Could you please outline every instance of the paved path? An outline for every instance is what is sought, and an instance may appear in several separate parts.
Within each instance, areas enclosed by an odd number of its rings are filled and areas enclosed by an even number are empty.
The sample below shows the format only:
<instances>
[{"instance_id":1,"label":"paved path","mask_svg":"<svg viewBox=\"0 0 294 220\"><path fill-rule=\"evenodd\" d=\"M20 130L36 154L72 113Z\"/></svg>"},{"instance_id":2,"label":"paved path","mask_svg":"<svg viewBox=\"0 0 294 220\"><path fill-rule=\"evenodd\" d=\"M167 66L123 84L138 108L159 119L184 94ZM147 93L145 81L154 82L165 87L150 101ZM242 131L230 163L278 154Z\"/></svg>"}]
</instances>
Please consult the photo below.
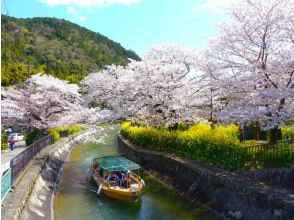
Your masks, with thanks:
<instances>
[{"instance_id":1,"label":"paved path","mask_svg":"<svg viewBox=\"0 0 294 220\"><path fill-rule=\"evenodd\" d=\"M26 149L25 141L19 141L15 143L17 144L16 145L13 152L9 149L7 152L2 152L1 155L1 172L3 172L10 167L10 160L17 155Z\"/></svg>"}]
</instances>

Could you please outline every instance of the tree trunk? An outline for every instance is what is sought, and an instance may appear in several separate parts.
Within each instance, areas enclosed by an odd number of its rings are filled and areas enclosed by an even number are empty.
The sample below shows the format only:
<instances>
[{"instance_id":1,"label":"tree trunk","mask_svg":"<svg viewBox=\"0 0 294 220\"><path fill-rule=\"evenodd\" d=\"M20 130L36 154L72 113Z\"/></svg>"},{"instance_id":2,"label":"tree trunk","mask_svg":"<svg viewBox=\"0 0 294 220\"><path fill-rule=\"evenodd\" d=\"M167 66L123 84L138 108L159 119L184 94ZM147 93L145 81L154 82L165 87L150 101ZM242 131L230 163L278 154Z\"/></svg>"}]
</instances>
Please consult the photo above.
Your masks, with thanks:
<instances>
[{"instance_id":1,"label":"tree trunk","mask_svg":"<svg viewBox=\"0 0 294 220\"><path fill-rule=\"evenodd\" d=\"M260 140L260 133L261 131L260 126L258 122L257 121L253 127L253 135L255 140Z\"/></svg>"},{"instance_id":2,"label":"tree trunk","mask_svg":"<svg viewBox=\"0 0 294 220\"><path fill-rule=\"evenodd\" d=\"M178 123L173 124L175 125L169 126L168 130L169 129L170 131L174 131L178 130Z\"/></svg>"},{"instance_id":3,"label":"tree trunk","mask_svg":"<svg viewBox=\"0 0 294 220\"><path fill-rule=\"evenodd\" d=\"M277 127L274 128L269 130L269 142L272 143L277 143L278 140L281 139L281 130Z\"/></svg>"}]
</instances>

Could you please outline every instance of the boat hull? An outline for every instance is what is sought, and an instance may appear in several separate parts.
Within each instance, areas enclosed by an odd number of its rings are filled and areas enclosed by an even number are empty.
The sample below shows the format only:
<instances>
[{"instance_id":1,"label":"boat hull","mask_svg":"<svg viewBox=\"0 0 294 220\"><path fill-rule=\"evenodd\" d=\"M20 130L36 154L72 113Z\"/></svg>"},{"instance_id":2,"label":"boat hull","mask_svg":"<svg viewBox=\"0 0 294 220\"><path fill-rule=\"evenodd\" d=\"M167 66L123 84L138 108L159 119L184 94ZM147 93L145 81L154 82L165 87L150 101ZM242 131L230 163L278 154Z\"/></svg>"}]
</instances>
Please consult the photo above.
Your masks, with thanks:
<instances>
[{"instance_id":1,"label":"boat hull","mask_svg":"<svg viewBox=\"0 0 294 220\"><path fill-rule=\"evenodd\" d=\"M130 191L132 190L124 190L119 187L117 189L112 187L102 187L102 193L108 197L116 199L130 201L138 199L141 195L142 194L142 190Z\"/></svg>"},{"instance_id":2,"label":"boat hull","mask_svg":"<svg viewBox=\"0 0 294 220\"><path fill-rule=\"evenodd\" d=\"M122 188L124 187L116 186L106 186L102 184L102 180L98 176L93 173L92 174L92 178L95 182L98 187L101 185L101 191L105 196L116 199L121 200L129 201L136 200L142 195L143 191L143 186L141 185L136 184L135 183L136 187Z\"/></svg>"}]
</instances>

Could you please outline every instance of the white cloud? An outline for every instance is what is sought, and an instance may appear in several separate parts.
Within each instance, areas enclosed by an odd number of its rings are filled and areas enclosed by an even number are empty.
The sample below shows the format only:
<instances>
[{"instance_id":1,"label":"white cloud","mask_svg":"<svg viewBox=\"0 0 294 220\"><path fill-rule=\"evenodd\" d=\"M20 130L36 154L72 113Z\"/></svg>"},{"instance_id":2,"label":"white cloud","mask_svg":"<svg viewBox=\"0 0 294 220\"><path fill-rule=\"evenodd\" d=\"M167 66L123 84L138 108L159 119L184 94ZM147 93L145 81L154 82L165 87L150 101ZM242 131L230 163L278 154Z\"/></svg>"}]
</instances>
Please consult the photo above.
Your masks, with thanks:
<instances>
[{"instance_id":1,"label":"white cloud","mask_svg":"<svg viewBox=\"0 0 294 220\"><path fill-rule=\"evenodd\" d=\"M199 7L198 10L207 10L211 13L217 14L221 14L225 13L232 4L235 4L239 2L241 0L206 0L206 2Z\"/></svg>"},{"instance_id":2,"label":"white cloud","mask_svg":"<svg viewBox=\"0 0 294 220\"><path fill-rule=\"evenodd\" d=\"M81 16L80 15L79 20L82 22L86 21L87 17L85 16Z\"/></svg>"},{"instance_id":3,"label":"white cloud","mask_svg":"<svg viewBox=\"0 0 294 220\"><path fill-rule=\"evenodd\" d=\"M81 16L77 10L73 7L72 6L68 6L66 7L69 12L77 19L81 22L83 22L87 20L87 17L85 16Z\"/></svg>"},{"instance_id":4,"label":"white cloud","mask_svg":"<svg viewBox=\"0 0 294 220\"><path fill-rule=\"evenodd\" d=\"M128 5L138 3L140 3L141 0L39 0L40 2L48 4L50 6L65 5L69 6L70 5L74 5L80 7L98 7L102 8L110 5L117 4L121 4Z\"/></svg>"},{"instance_id":5,"label":"white cloud","mask_svg":"<svg viewBox=\"0 0 294 220\"><path fill-rule=\"evenodd\" d=\"M71 6L67 6L67 10L72 14L76 16L77 14L77 12L75 8Z\"/></svg>"}]
</instances>

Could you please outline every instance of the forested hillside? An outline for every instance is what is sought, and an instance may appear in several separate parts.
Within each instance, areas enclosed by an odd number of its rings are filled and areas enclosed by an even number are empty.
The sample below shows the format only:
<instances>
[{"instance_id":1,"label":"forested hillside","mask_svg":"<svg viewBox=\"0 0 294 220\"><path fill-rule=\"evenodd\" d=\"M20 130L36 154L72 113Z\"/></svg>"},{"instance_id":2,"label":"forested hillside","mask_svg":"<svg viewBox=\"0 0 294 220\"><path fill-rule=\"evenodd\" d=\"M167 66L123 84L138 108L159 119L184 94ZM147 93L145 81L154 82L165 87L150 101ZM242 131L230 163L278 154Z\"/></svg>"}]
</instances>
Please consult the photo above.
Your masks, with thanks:
<instances>
[{"instance_id":1,"label":"forested hillside","mask_svg":"<svg viewBox=\"0 0 294 220\"><path fill-rule=\"evenodd\" d=\"M42 72L51 74L61 79L66 79L72 82L78 82L90 72L97 71L109 64L117 64L124 65L128 63L128 58L139 60L141 59L132 51L124 49L120 44L115 42L100 34L74 24L63 19L45 18L19 19L2 15L1 20L2 24L1 29L2 52L1 83L4 86L22 82L31 74Z\"/></svg>"}]
</instances>

